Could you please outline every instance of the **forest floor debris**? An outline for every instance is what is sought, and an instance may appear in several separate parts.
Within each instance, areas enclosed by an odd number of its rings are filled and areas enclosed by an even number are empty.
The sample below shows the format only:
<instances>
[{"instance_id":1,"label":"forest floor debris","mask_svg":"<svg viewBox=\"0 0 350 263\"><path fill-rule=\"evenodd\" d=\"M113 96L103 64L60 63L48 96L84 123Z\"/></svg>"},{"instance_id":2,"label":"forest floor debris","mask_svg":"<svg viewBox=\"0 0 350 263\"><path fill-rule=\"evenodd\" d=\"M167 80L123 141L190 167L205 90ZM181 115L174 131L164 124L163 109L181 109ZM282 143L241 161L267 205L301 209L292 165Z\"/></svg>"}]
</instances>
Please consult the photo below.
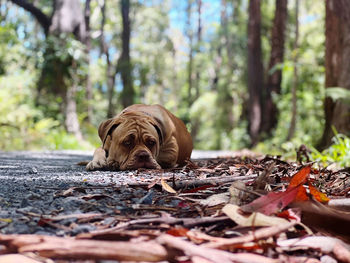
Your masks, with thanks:
<instances>
[{"instance_id":1,"label":"forest floor debris","mask_svg":"<svg viewBox=\"0 0 350 263\"><path fill-rule=\"evenodd\" d=\"M102 260L113 260L117 262L243 262L350 262L350 204L350 173L348 169L335 171L309 163L287 162L273 156L225 156L218 158L193 159L185 167L167 170L144 170L117 172L105 171L87 172L76 163L90 159L90 155L62 152L33 153L29 152L0 153L0 255L0 263L13 261L22 262L98 262Z\"/></svg>"}]
</instances>

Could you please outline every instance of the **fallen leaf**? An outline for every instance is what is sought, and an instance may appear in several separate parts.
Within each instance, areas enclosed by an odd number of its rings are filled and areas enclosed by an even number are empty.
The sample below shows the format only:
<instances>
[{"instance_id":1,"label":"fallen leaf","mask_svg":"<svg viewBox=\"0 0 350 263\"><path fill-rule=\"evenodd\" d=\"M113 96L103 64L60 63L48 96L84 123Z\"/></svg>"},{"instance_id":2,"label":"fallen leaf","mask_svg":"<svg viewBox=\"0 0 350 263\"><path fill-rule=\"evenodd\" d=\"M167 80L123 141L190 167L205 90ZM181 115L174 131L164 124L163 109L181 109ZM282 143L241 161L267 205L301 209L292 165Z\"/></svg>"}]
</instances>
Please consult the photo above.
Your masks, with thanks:
<instances>
[{"instance_id":1,"label":"fallen leaf","mask_svg":"<svg viewBox=\"0 0 350 263\"><path fill-rule=\"evenodd\" d=\"M270 226L288 223L288 220L282 218L270 216L257 212L255 212L248 214L243 214L241 210L238 206L232 204L228 204L223 207L222 212L223 212L229 217L237 224L241 226Z\"/></svg>"},{"instance_id":2,"label":"fallen leaf","mask_svg":"<svg viewBox=\"0 0 350 263\"><path fill-rule=\"evenodd\" d=\"M163 178L162 177L161 182L162 188L166 191L170 193L174 193L175 194L177 193L171 186L167 184Z\"/></svg>"},{"instance_id":3,"label":"fallen leaf","mask_svg":"<svg viewBox=\"0 0 350 263\"><path fill-rule=\"evenodd\" d=\"M205 199L200 200L199 203L202 205L210 207L212 206L216 206L216 205L228 203L230 196L229 198L229 193L219 193L221 194L216 194L212 195Z\"/></svg>"},{"instance_id":4,"label":"fallen leaf","mask_svg":"<svg viewBox=\"0 0 350 263\"><path fill-rule=\"evenodd\" d=\"M294 175L293 176L290 181L289 184L288 188L290 188L298 186L303 184L306 182L309 175L311 171L311 166L308 166L304 167Z\"/></svg>"},{"instance_id":5,"label":"fallen leaf","mask_svg":"<svg viewBox=\"0 0 350 263\"><path fill-rule=\"evenodd\" d=\"M202 190L206 190L205 189L213 187L213 185L211 184L207 185L202 186L187 190L186 190L181 193L195 193Z\"/></svg>"},{"instance_id":6,"label":"fallen leaf","mask_svg":"<svg viewBox=\"0 0 350 263\"><path fill-rule=\"evenodd\" d=\"M299 190L299 187L292 187L285 190L287 191L281 192L271 192L264 196L260 197L252 202L248 204L241 207L241 209L245 212L260 212L266 215L270 215L278 212L295 200L295 196L296 197Z\"/></svg>"},{"instance_id":7,"label":"fallen leaf","mask_svg":"<svg viewBox=\"0 0 350 263\"><path fill-rule=\"evenodd\" d=\"M170 235L179 237L183 236L187 236L186 235L189 230L189 229L181 227L177 228L173 228L169 229L166 233Z\"/></svg>"},{"instance_id":8,"label":"fallen leaf","mask_svg":"<svg viewBox=\"0 0 350 263\"><path fill-rule=\"evenodd\" d=\"M298 202L307 201L309 200L309 198L307 194L306 189L303 185L299 185L298 187L297 185L298 191L297 193L294 201L300 201Z\"/></svg>"},{"instance_id":9,"label":"fallen leaf","mask_svg":"<svg viewBox=\"0 0 350 263\"><path fill-rule=\"evenodd\" d=\"M11 218L0 218L0 220L1 222L10 223L13 221Z\"/></svg>"},{"instance_id":10,"label":"fallen leaf","mask_svg":"<svg viewBox=\"0 0 350 263\"><path fill-rule=\"evenodd\" d=\"M318 201L322 203L328 203L329 199L330 200L327 196L327 195L319 191L310 183L308 184L309 186L310 194Z\"/></svg>"},{"instance_id":11,"label":"fallen leaf","mask_svg":"<svg viewBox=\"0 0 350 263\"><path fill-rule=\"evenodd\" d=\"M299 222L301 221L300 214L301 214L300 211L295 211L292 209L289 209L285 210L277 214L277 216L283 218L291 220L295 220Z\"/></svg>"}]
</instances>

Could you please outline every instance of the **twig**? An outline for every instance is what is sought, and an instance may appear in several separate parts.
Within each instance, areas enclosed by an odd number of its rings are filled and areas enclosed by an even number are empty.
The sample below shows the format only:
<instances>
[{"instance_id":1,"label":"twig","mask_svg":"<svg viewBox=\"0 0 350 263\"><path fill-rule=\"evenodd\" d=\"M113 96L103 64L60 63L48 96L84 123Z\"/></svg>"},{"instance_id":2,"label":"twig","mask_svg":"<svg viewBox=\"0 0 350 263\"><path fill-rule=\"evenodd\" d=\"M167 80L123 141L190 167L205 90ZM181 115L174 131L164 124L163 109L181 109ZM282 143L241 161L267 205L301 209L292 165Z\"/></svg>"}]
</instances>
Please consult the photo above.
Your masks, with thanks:
<instances>
[{"instance_id":1,"label":"twig","mask_svg":"<svg viewBox=\"0 0 350 263\"><path fill-rule=\"evenodd\" d=\"M161 223L172 225L177 224L181 224L185 227L192 227L198 225L211 223L222 222L220 221L231 220L226 216L223 216L219 217L213 217L191 218L184 218L164 217L141 219L132 220L128 222L124 222L112 228L93 231L92 231L88 234L93 236L97 235L108 234L125 229L131 226L139 224L147 224L152 223L163 224Z\"/></svg>"},{"instance_id":2,"label":"twig","mask_svg":"<svg viewBox=\"0 0 350 263\"><path fill-rule=\"evenodd\" d=\"M203 247L212 248L223 248L223 247L232 245L236 244L240 244L254 241L269 237L271 237L287 230L297 224L296 220L282 225L277 225L260 229L257 230L247 235L239 237L231 238L225 240L221 239L220 241L203 244Z\"/></svg>"},{"instance_id":3,"label":"twig","mask_svg":"<svg viewBox=\"0 0 350 263\"><path fill-rule=\"evenodd\" d=\"M207 248L192 244L192 243L170 235L164 234L155 239L161 244L163 244L168 247L183 251L187 255L191 257L197 257L208 260L214 263L229 263L233 262L248 263L274 263L278 262L278 259L273 259L258 255L250 253L231 253L224 251L215 249Z\"/></svg>"},{"instance_id":4,"label":"twig","mask_svg":"<svg viewBox=\"0 0 350 263\"><path fill-rule=\"evenodd\" d=\"M179 180L175 182L175 185L171 186L175 189L182 189L188 187L197 187L210 184L216 185L221 184L242 180L243 181L250 180L255 178L259 175L255 174L251 174L253 175L243 176L227 176L211 177L207 179L182 180L181 181ZM142 186L147 186L150 184L148 183L130 183L127 185L133 187ZM160 183L155 184L161 187L161 183Z\"/></svg>"}]
</instances>

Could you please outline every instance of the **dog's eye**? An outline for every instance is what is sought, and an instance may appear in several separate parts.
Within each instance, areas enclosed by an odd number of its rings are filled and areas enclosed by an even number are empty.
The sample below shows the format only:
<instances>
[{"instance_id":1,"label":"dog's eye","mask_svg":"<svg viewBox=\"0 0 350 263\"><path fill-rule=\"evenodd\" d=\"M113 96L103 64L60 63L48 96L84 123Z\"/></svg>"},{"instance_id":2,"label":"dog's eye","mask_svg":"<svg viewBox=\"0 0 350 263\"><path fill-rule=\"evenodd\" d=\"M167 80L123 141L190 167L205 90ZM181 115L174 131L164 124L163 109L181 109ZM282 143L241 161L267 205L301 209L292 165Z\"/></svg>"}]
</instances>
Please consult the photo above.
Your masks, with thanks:
<instances>
[{"instance_id":1,"label":"dog's eye","mask_svg":"<svg viewBox=\"0 0 350 263\"><path fill-rule=\"evenodd\" d=\"M148 140L146 143L148 147L152 147L157 143L153 140Z\"/></svg>"},{"instance_id":2,"label":"dog's eye","mask_svg":"<svg viewBox=\"0 0 350 263\"><path fill-rule=\"evenodd\" d=\"M132 143L130 140L125 140L127 141L123 141L123 145L127 147L130 147Z\"/></svg>"}]
</instances>

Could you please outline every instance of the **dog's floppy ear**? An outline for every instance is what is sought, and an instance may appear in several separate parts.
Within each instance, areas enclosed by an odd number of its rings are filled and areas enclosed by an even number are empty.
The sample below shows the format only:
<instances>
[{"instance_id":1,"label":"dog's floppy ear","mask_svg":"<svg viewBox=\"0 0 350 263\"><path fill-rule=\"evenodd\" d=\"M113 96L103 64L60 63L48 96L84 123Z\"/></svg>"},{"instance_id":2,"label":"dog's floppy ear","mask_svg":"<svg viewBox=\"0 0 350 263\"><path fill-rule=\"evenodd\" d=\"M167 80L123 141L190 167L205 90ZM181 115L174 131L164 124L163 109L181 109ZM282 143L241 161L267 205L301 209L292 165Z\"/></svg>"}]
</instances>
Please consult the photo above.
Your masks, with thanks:
<instances>
[{"instance_id":1,"label":"dog's floppy ear","mask_svg":"<svg viewBox=\"0 0 350 263\"><path fill-rule=\"evenodd\" d=\"M153 124L153 125L155 128L157 132L159 139L159 144L162 145L163 143L163 135L161 130L158 126L158 125Z\"/></svg>"},{"instance_id":2,"label":"dog's floppy ear","mask_svg":"<svg viewBox=\"0 0 350 263\"><path fill-rule=\"evenodd\" d=\"M153 117L154 121L155 122L151 124L155 127L155 128L157 132L159 139L160 145L162 145L164 141L164 139L166 136L165 132L165 128L163 124L157 117Z\"/></svg>"},{"instance_id":3,"label":"dog's floppy ear","mask_svg":"<svg viewBox=\"0 0 350 263\"><path fill-rule=\"evenodd\" d=\"M109 134L110 136L116 127L117 128L120 123L120 121L119 121L114 118L113 118L105 121L100 124L98 131L99 136L103 144L102 145L102 149Z\"/></svg>"}]
</instances>

